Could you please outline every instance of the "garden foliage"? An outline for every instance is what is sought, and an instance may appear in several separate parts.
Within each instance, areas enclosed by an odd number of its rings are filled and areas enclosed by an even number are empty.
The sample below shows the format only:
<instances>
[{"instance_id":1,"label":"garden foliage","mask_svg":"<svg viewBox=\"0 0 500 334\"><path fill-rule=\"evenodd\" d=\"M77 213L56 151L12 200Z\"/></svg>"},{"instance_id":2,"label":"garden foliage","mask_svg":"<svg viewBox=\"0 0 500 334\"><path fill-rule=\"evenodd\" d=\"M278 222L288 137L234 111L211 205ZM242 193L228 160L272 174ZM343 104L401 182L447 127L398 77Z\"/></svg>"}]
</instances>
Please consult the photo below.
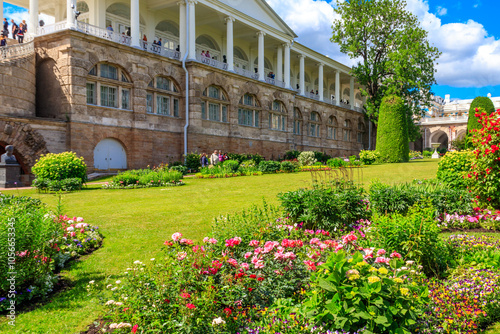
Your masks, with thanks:
<instances>
[{"instance_id":1,"label":"garden foliage","mask_svg":"<svg viewBox=\"0 0 500 334\"><path fill-rule=\"evenodd\" d=\"M380 158L380 154L376 151L366 150L361 150L359 154L359 157L362 162L366 165L370 165L374 163Z\"/></svg>"},{"instance_id":2,"label":"garden foliage","mask_svg":"<svg viewBox=\"0 0 500 334\"><path fill-rule=\"evenodd\" d=\"M259 171L265 174L270 173L274 173L280 170L281 166L280 162L271 160L267 161L264 160L259 163L258 168Z\"/></svg>"},{"instance_id":3,"label":"garden foliage","mask_svg":"<svg viewBox=\"0 0 500 334\"><path fill-rule=\"evenodd\" d=\"M61 190L62 191L70 192L71 191L81 190L83 185L81 178L68 178L60 180L54 180L38 178L33 181L33 186L42 191L52 191L56 192Z\"/></svg>"},{"instance_id":4,"label":"garden foliage","mask_svg":"<svg viewBox=\"0 0 500 334\"><path fill-rule=\"evenodd\" d=\"M490 206L494 208L500 208L500 114L500 110L490 114L479 108L475 115L479 118L481 129L473 129L471 132L474 158L472 159L471 171L467 176L469 187L476 197L478 203L482 205Z\"/></svg>"},{"instance_id":5,"label":"garden foliage","mask_svg":"<svg viewBox=\"0 0 500 334\"><path fill-rule=\"evenodd\" d=\"M199 170L201 166L200 157L201 159L201 154L195 153L190 153L185 156L185 167L193 172L195 172Z\"/></svg>"},{"instance_id":6,"label":"garden foliage","mask_svg":"<svg viewBox=\"0 0 500 334\"><path fill-rule=\"evenodd\" d=\"M471 165L473 159L473 155L471 151L462 151L458 152L447 152L440 160L438 164L437 179L442 181L449 186L453 188L459 189L463 189L467 187L466 180L465 178L470 171Z\"/></svg>"},{"instance_id":7,"label":"garden foliage","mask_svg":"<svg viewBox=\"0 0 500 334\"><path fill-rule=\"evenodd\" d=\"M37 189L45 191L57 191L61 190L66 191L80 190L82 186L87 180L87 167L84 161L83 157L78 158L75 152L64 152L63 153L57 154L50 153L42 156L37 160L36 164L32 167L32 171L36 178L33 184Z\"/></svg>"},{"instance_id":8,"label":"garden foliage","mask_svg":"<svg viewBox=\"0 0 500 334\"><path fill-rule=\"evenodd\" d=\"M382 161L390 163L405 162L409 161L409 152L408 131L406 115L406 109L403 101L400 97L393 95L382 98L382 103L380 107L379 120L377 131L377 145L376 149L379 153Z\"/></svg>"},{"instance_id":9,"label":"garden foliage","mask_svg":"<svg viewBox=\"0 0 500 334\"><path fill-rule=\"evenodd\" d=\"M305 152L301 152L297 159L301 166L310 166L317 162L316 158L315 157L315 153L312 151L303 151Z\"/></svg>"},{"instance_id":10,"label":"garden foliage","mask_svg":"<svg viewBox=\"0 0 500 334\"><path fill-rule=\"evenodd\" d=\"M183 176L182 172L173 170L168 170L161 168L160 168L154 170L148 169L129 170L121 173L114 177L111 182L104 185L103 187L111 189L120 188L130 188L153 187L172 185L181 185Z\"/></svg>"}]
</instances>

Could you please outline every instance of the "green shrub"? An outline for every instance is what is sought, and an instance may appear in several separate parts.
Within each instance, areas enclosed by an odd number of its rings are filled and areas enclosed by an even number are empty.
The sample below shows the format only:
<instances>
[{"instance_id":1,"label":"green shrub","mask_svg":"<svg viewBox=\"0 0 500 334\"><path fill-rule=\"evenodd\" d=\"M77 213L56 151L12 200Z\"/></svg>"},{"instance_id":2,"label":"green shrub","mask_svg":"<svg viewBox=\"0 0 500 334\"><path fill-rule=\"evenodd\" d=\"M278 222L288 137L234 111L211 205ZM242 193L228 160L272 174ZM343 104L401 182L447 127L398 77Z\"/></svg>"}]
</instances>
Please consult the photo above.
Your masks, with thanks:
<instances>
[{"instance_id":1,"label":"green shrub","mask_svg":"<svg viewBox=\"0 0 500 334\"><path fill-rule=\"evenodd\" d=\"M354 333L360 329L360 333L410 333L413 326L422 314L421 308L428 300L428 292L424 284L417 284L418 280L411 266L404 268L404 261L395 258L391 260L389 265L374 263L374 260L364 260L362 252L357 252L352 255L347 254L342 250L336 253L332 252L320 269L312 273L310 287L306 292L306 299L303 304L303 312L314 320L314 323L333 330Z\"/></svg>"},{"instance_id":2,"label":"green shrub","mask_svg":"<svg viewBox=\"0 0 500 334\"><path fill-rule=\"evenodd\" d=\"M412 206L409 210L407 215L396 213L389 215L383 215L375 214L372 220L372 232L369 236L375 246L381 248L393 250L401 254L405 258L409 258L417 261L423 268L423 272L428 276L434 276L443 277L445 272L452 263L453 259L453 254L449 245L439 236L441 229L438 225L434 217L435 209L428 200L419 205Z\"/></svg>"},{"instance_id":3,"label":"green shrub","mask_svg":"<svg viewBox=\"0 0 500 334\"><path fill-rule=\"evenodd\" d=\"M376 162L380 157L379 153L377 151L365 150L361 150L359 154L360 160L366 165L370 165Z\"/></svg>"},{"instance_id":4,"label":"green shrub","mask_svg":"<svg viewBox=\"0 0 500 334\"><path fill-rule=\"evenodd\" d=\"M0 296L5 297L9 296L10 281L6 281L10 272L15 272L15 285L16 297L11 299L16 301L17 305L37 297L43 297L52 290L57 278L52 272L54 268L53 260L57 252L57 247L54 247L54 241L61 231L58 224L45 206L38 200L27 197L17 197L0 194L0 278ZM3 302L0 311L5 310Z\"/></svg>"},{"instance_id":5,"label":"green shrub","mask_svg":"<svg viewBox=\"0 0 500 334\"><path fill-rule=\"evenodd\" d=\"M322 162L320 163L325 164L331 157L328 155L322 152L317 151L313 151L314 153L314 158L315 158L317 162Z\"/></svg>"},{"instance_id":6,"label":"green shrub","mask_svg":"<svg viewBox=\"0 0 500 334\"><path fill-rule=\"evenodd\" d=\"M427 150L426 150L422 152L422 154L424 158L428 158L432 157L432 155L433 153Z\"/></svg>"},{"instance_id":7,"label":"green shrub","mask_svg":"<svg viewBox=\"0 0 500 334\"><path fill-rule=\"evenodd\" d=\"M297 159L300 154L300 151L294 150L289 150L291 151L286 151L284 155L284 160L292 160Z\"/></svg>"},{"instance_id":8,"label":"green shrub","mask_svg":"<svg viewBox=\"0 0 500 334\"><path fill-rule=\"evenodd\" d=\"M340 158L332 158L334 159L329 159L327 162L327 166L334 168L345 167L348 165L348 162L344 161L344 159Z\"/></svg>"},{"instance_id":9,"label":"green shrub","mask_svg":"<svg viewBox=\"0 0 500 334\"><path fill-rule=\"evenodd\" d=\"M369 192L371 209L378 214L393 213L405 214L411 206L418 203L427 198L431 199L432 204L436 210L434 216L435 217L448 213L468 214L473 212L472 199L468 191L460 189L454 189L450 187L437 185L400 184L392 186L378 182L374 182L370 186Z\"/></svg>"},{"instance_id":10,"label":"green shrub","mask_svg":"<svg viewBox=\"0 0 500 334\"><path fill-rule=\"evenodd\" d=\"M298 168L295 166L293 162L289 161L282 161L281 163L280 170L284 172L288 172L288 173L297 171Z\"/></svg>"},{"instance_id":11,"label":"green shrub","mask_svg":"<svg viewBox=\"0 0 500 334\"><path fill-rule=\"evenodd\" d=\"M410 150L409 154L410 160L421 159L423 158L422 153L420 151L416 151Z\"/></svg>"},{"instance_id":12,"label":"green shrub","mask_svg":"<svg viewBox=\"0 0 500 334\"><path fill-rule=\"evenodd\" d=\"M315 157L315 153L312 151L305 151L301 153L297 159L301 166L309 166L313 165L317 161Z\"/></svg>"},{"instance_id":13,"label":"green shrub","mask_svg":"<svg viewBox=\"0 0 500 334\"><path fill-rule=\"evenodd\" d=\"M260 171L263 173L274 173L279 170L281 166L280 162L271 160L269 161L261 161L258 166L259 171Z\"/></svg>"},{"instance_id":14,"label":"green shrub","mask_svg":"<svg viewBox=\"0 0 500 334\"><path fill-rule=\"evenodd\" d=\"M176 171L182 173L184 175L186 175L188 172L188 167L181 165L176 165L178 166L173 166L168 170L172 171Z\"/></svg>"},{"instance_id":15,"label":"green shrub","mask_svg":"<svg viewBox=\"0 0 500 334\"><path fill-rule=\"evenodd\" d=\"M190 153L185 156L185 166L193 172L199 171L201 164L200 162L201 154L195 153Z\"/></svg>"},{"instance_id":16,"label":"green shrub","mask_svg":"<svg viewBox=\"0 0 500 334\"><path fill-rule=\"evenodd\" d=\"M123 172L113 177L112 182L104 187L107 188L118 188L127 187L131 188L138 187L156 187L179 183L183 176L183 172L172 169L181 167L185 169L187 168L183 166L173 166L170 170L158 169L155 170L145 169L132 170Z\"/></svg>"},{"instance_id":17,"label":"green shrub","mask_svg":"<svg viewBox=\"0 0 500 334\"><path fill-rule=\"evenodd\" d=\"M223 162L223 166L229 170L234 173L237 172L240 164L237 160L227 160Z\"/></svg>"},{"instance_id":18,"label":"green shrub","mask_svg":"<svg viewBox=\"0 0 500 334\"><path fill-rule=\"evenodd\" d=\"M78 158L75 152L63 152L65 153L55 154L51 153L41 156L33 167L32 172L37 178L53 180L60 180L72 178L80 178L84 184L87 180L87 167L84 161L83 157Z\"/></svg>"},{"instance_id":19,"label":"green shrub","mask_svg":"<svg viewBox=\"0 0 500 334\"><path fill-rule=\"evenodd\" d=\"M467 188L467 180L463 179L470 173L472 161L474 157L471 151L462 151L460 152L449 152L444 155L440 160L438 164L437 178L450 186L454 188Z\"/></svg>"},{"instance_id":20,"label":"green shrub","mask_svg":"<svg viewBox=\"0 0 500 334\"><path fill-rule=\"evenodd\" d=\"M38 178L33 181L33 186L37 188L40 191L52 191L56 192L61 190L68 192L79 190L83 187L82 180L79 178L71 178L60 180L56 180L42 179Z\"/></svg>"},{"instance_id":21,"label":"green shrub","mask_svg":"<svg viewBox=\"0 0 500 334\"><path fill-rule=\"evenodd\" d=\"M394 163L401 162L407 162L409 159L409 150L408 133L406 113L406 108L403 100L397 96L391 95L383 98L380 108L377 132L376 149L384 162Z\"/></svg>"},{"instance_id":22,"label":"green shrub","mask_svg":"<svg viewBox=\"0 0 500 334\"><path fill-rule=\"evenodd\" d=\"M475 98L472 102L470 106L468 115L467 132L467 137L471 136L470 131L476 129L478 130L482 128L482 124L480 124L479 120L481 112L485 112L489 115L494 112L495 112L495 108L493 103L489 97L484 97L480 96Z\"/></svg>"},{"instance_id":23,"label":"green shrub","mask_svg":"<svg viewBox=\"0 0 500 334\"><path fill-rule=\"evenodd\" d=\"M301 189L284 193L280 193L278 197L284 210L294 222L304 222L306 227L314 230L321 229L333 232L340 233L340 231L349 227L357 221L361 219L365 219L369 217L369 213L363 190L355 187L350 183L337 185L331 184L318 187L314 189Z\"/></svg>"},{"instance_id":24,"label":"green shrub","mask_svg":"<svg viewBox=\"0 0 500 334\"><path fill-rule=\"evenodd\" d=\"M258 154L242 154L232 153L228 153L228 158L231 160L236 160L240 163L247 160L254 160L257 166L262 160L264 160L262 156Z\"/></svg>"}]
</instances>

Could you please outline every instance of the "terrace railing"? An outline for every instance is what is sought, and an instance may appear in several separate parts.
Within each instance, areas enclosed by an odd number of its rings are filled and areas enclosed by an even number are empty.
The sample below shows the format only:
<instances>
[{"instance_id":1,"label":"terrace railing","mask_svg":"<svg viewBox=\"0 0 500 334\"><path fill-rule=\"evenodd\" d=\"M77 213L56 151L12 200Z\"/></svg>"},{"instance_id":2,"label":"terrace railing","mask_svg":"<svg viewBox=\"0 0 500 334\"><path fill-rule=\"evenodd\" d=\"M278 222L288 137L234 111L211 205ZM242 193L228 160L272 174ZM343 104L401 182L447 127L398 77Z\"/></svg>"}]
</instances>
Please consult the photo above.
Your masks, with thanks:
<instances>
[{"instance_id":1,"label":"terrace railing","mask_svg":"<svg viewBox=\"0 0 500 334\"><path fill-rule=\"evenodd\" d=\"M63 30L67 28L67 21L65 20L63 21L57 22L53 24L45 25L37 28L36 34L39 36L45 35L57 32Z\"/></svg>"},{"instance_id":2,"label":"terrace railing","mask_svg":"<svg viewBox=\"0 0 500 334\"><path fill-rule=\"evenodd\" d=\"M0 47L0 62L3 63L15 60L22 59L26 58L26 57L31 55L35 53L34 46L34 42L33 38L28 35L26 35L24 40L28 39L25 43L10 45L4 47Z\"/></svg>"},{"instance_id":3,"label":"terrace railing","mask_svg":"<svg viewBox=\"0 0 500 334\"><path fill-rule=\"evenodd\" d=\"M105 39L121 44L128 45L130 46L131 42L131 37L124 34L119 34L119 33L82 22L78 21L77 24L77 29L82 32L86 34Z\"/></svg>"},{"instance_id":4,"label":"terrace railing","mask_svg":"<svg viewBox=\"0 0 500 334\"><path fill-rule=\"evenodd\" d=\"M227 70L228 68L228 64L209 57L206 57L201 55L197 55L196 57L198 61L204 64L220 69Z\"/></svg>"}]
</instances>

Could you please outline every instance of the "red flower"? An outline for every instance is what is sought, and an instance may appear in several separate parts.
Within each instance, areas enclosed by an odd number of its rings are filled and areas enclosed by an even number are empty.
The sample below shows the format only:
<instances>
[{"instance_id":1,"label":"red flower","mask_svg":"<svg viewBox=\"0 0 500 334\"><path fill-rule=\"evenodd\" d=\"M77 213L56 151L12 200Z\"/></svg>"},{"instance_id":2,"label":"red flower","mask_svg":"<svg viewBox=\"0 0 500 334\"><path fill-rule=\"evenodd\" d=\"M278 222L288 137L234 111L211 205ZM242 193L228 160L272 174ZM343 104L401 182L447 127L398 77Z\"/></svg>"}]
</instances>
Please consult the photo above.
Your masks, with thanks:
<instances>
[{"instance_id":1,"label":"red flower","mask_svg":"<svg viewBox=\"0 0 500 334\"><path fill-rule=\"evenodd\" d=\"M253 279L257 278L257 276L255 274L251 274L249 277Z\"/></svg>"},{"instance_id":2,"label":"red flower","mask_svg":"<svg viewBox=\"0 0 500 334\"><path fill-rule=\"evenodd\" d=\"M135 334L137 332L138 326L137 324L133 326L131 332Z\"/></svg>"},{"instance_id":3,"label":"red flower","mask_svg":"<svg viewBox=\"0 0 500 334\"><path fill-rule=\"evenodd\" d=\"M265 279L262 277L258 277L257 279L258 281L262 281Z\"/></svg>"},{"instance_id":4,"label":"red flower","mask_svg":"<svg viewBox=\"0 0 500 334\"><path fill-rule=\"evenodd\" d=\"M185 306L188 306L186 307L190 309L194 309L197 307L193 304L189 303Z\"/></svg>"},{"instance_id":5,"label":"red flower","mask_svg":"<svg viewBox=\"0 0 500 334\"><path fill-rule=\"evenodd\" d=\"M170 303L170 300L169 299L165 299L164 302L169 303Z\"/></svg>"},{"instance_id":6,"label":"red flower","mask_svg":"<svg viewBox=\"0 0 500 334\"><path fill-rule=\"evenodd\" d=\"M254 289L250 287L248 289L249 293L250 292Z\"/></svg>"},{"instance_id":7,"label":"red flower","mask_svg":"<svg viewBox=\"0 0 500 334\"><path fill-rule=\"evenodd\" d=\"M183 292L181 295L181 297L187 299L191 297L189 293L187 293Z\"/></svg>"},{"instance_id":8,"label":"red flower","mask_svg":"<svg viewBox=\"0 0 500 334\"><path fill-rule=\"evenodd\" d=\"M232 312L231 308L224 308L224 311L226 314L228 316L232 314Z\"/></svg>"}]
</instances>

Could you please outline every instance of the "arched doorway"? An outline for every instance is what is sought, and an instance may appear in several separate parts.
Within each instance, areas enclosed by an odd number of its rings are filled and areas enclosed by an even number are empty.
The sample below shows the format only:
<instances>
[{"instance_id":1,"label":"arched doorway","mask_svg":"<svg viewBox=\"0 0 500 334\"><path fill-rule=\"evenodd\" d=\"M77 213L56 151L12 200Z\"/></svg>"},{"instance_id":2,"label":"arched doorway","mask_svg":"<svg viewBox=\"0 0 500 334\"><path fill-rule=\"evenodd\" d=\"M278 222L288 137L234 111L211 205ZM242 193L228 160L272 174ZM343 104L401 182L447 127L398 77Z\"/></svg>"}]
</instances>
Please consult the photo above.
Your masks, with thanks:
<instances>
[{"instance_id":1,"label":"arched doorway","mask_svg":"<svg viewBox=\"0 0 500 334\"><path fill-rule=\"evenodd\" d=\"M440 143L439 149L448 149L448 145L449 139L448 141L448 136L444 131L440 130L439 130L432 134L430 142L431 144L434 143Z\"/></svg>"},{"instance_id":2,"label":"arched doorway","mask_svg":"<svg viewBox=\"0 0 500 334\"><path fill-rule=\"evenodd\" d=\"M99 170L122 169L127 169L127 158L125 149L121 143L117 139L107 138L100 141L96 146L94 150L94 168Z\"/></svg>"}]
</instances>

